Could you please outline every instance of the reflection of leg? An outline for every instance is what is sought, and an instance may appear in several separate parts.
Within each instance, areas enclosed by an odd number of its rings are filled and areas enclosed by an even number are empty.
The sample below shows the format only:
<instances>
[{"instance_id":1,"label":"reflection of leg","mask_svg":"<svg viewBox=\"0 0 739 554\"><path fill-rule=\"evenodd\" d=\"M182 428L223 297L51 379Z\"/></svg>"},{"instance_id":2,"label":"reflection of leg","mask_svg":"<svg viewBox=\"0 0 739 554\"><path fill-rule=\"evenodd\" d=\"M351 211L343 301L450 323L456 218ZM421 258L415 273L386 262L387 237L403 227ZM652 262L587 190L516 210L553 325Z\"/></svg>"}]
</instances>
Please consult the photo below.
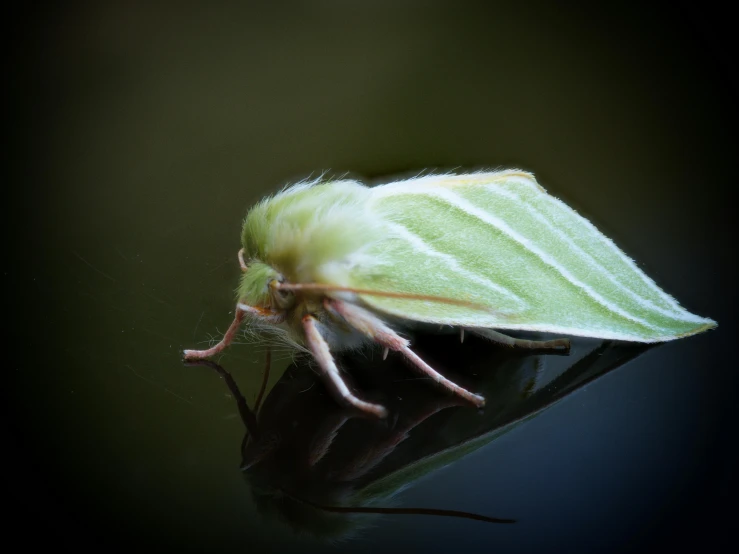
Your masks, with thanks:
<instances>
[{"instance_id":1,"label":"reflection of leg","mask_svg":"<svg viewBox=\"0 0 739 554\"><path fill-rule=\"evenodd\" d=\"M544 341L537 341L522 339L517 339L495 331L491 329L481 328L466 328L472 333L482 337L507 346L531 349L550 349L568 352L570 348L570 341L563 338Z\"/></svg>"},{"instance_id":2,"label":"reflection of leg","mask_svg":"<svg viewBox=\"0 0 739 554\"><path fill-rule=\"evenodd\" d=\"M402 413L399 419L400 423L393 428L389 435L376 441L367 441L359 452L342 466L341 470L331 475L335 480L348 482L366 475L389 455L404 441L410 436L411 431L432 416L447 408L463 406L467 403L457 396L449 396L441 399L437 396L435 400L428 400L409 413Z\"/></svg>"},{"instance_id":3,"label":"reflection of leg","mask_svg":"<svg viewBox=\"0 0 739 554\"><path fill-rule=\"evenodd\" d=\"M260 405L264 395L269 377L271 366L271 349L268 345L266 352L265 361L265 369L264 369L261 387L255 402L254 412L258 413Z\"/></svg>"},{"instance_id":4,"label":"reflection of leg","mask_svg":"<svg viewBox=\"0 0 739 554\"><path fill-rule=\"evenodd\" d=\"M316 432L311 442L308 458L308 463L311 467L318 463L328 452L338 433L345 423L351 419L356 412L352 410L341 410L343 411L333 413L324 420Z\"/></svg>"},{"instance_id":5,"label":"reflection of leg","mask_svg":"<svg viewBox=\"0 0 739 554\"><path fill-rule=\"evenodd\" d=\"M306 341L308 346L319 365L325 382L337 400L345 404L379 417L387 416L387 411L383 406L362 401L351 392L341 377L332 356L327 343L317 328L317 322L313 316L308 315L303 318L303 324L306 336Z\"/></svg>"},{"instance_id":6,"label":"reflection of leg","mask_svg":"<svg viewBox=\"0 0 739 554\"><path fill-rule=\"evenodd\" d=\"M395 351L402 353L415 367L420 372L431 377L435 381L452 392L479 407L484 406L485 402L484 398L468 391L444 377L427 364L408 347L408 341L398 335L378 318L369 312L359 307L340 301L332 301L329 306L339 314L353 327L381 345Z\"/></svg>"},{"instance_id":7,"label":"reflection of leg","mask_svg":"<svg viewBox=\"0 0 739 554\"><path fill-rule=\"evenodd\" d=\"M524 398L530 398L539 388L539 383L544 372L545 366L545 362L542 356L537 356L533 358L534 368L534 375L530 378L528 380L522 391Z\"/></svg>"},{"instance_id":8,"label":"reflection of leg","mask_svg":"<svg viewBox=\"0 0 739 554\"><path fill-rule=\"evenodd\" d=\"M221 341L210 349L204 350L184 350L184 358L187 360L201 359L210 357L223 351L232 341L239 328L244 316L244 312L237 307L236 310L234 319Z\"/></svg>"},{"instance_id":9,"label":"reflection of leg","mask_svg":"<svg viewBox=\"0 0 739 554\"><path fill-rule=\"evenodd\" d=\"M259 436L259 431L255 413L249 407L231 374L218 364L210 360L205 360L199 359L187 363L188 366L199 366L208 367L216 371L222 377L232 396L235 400L241 419L245 426L246 430L246 436Z\"/></svg>"}]
</instances>

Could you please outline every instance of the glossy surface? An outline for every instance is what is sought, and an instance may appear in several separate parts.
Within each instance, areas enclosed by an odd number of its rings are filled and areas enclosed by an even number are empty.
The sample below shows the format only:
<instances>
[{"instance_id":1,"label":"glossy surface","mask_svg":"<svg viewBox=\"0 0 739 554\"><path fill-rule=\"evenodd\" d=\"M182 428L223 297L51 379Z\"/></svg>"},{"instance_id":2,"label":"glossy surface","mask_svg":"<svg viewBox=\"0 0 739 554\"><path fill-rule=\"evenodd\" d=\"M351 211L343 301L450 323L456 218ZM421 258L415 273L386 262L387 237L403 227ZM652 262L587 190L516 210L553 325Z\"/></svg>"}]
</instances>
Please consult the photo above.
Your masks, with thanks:
<instances>
[{"instance_id":1,"label":"glossy surface","mask_svg":"<svg viewBox=\"0 0 739 554\"><path fill-rule=\"evenodd\" d=\"M463 10L422 4L357 12L324 3L282 12L247 8L241 13L128 4L90 6L22 18L10 87L15 138L10 154L13 173L3 277L13 310L7 337L9 504L25 546L50 541L57 545L253 552L279 548L289 552L447 551L456 545L483 552L618 551L679 543L707 548L732 528L722 501L735 495L736 333L735 209L726 192L736 188L736 98L720 45L722 18L684 12L652 13L624 8L578 13L501 6ZM286 183L326 169L370 179L432 167L471 169L503 167L533 170L549 189L598 226L688 310L718 320L719 329L648 350L608 372L609 363L576 365L601 343L577 340L571 357L519 355L470 338L420 336L414 342L427 359L491 399L486 412L444 405L449 399L390 358L383 364L379 352L342 360L364 398L391 401L397 416L388 428L342 415L301 361L289 368L285 353L277 352L255 428L262 437L242 447L246 427L233 389L214 367L183 365L180 350L206 345L231 322L241 221L249 205ZM265 351L251 336L219 360L253 412L262 381ZM427 515L347 515L275 498L275 483L314 504L457 510L517 521L503 524ZM637 352L618 344L607 353L615 365ZM450 455L418 480L420 459ZM505 425L555 401L560 401L511 429ZM314 532L295 535L292 525Z\"/></svg>"}]
</instances>

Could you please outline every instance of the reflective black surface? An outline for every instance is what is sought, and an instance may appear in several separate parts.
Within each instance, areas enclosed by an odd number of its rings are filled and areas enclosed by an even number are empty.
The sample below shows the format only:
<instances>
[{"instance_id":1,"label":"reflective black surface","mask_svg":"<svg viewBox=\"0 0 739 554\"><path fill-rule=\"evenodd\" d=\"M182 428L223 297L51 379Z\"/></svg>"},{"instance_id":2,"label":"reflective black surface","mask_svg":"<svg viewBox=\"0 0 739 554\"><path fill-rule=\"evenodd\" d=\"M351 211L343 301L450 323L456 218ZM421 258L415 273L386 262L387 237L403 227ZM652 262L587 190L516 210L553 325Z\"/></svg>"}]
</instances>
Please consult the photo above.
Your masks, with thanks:
<instances>
[{"instance_id":1,"label":"reflective black surface","mask_svg":"<svg viewBox=\"0 0 739 554\"><path fill-rule=\"evenodd\" d=\"M11 526L26 545L214 551L370 552L380 550L513 552L620 551L684 545L707 550L734 536L736 444L736 216L730 194L736 187L736 93L726 17L701 7L653 11L622 6L571 12L540 6L420 3L353 7L321 2L275 8L152 7L145 3L93 3L17 14L11 54L11 136L3 277L9 316L5 344L8 405L7 476ZM264 347L247 335L215 364L183 365L180 352L217 338L231 322L241 219L249 205L288 182L325 170L371 179L433 167L471 169L504 166L532 170L547 189L587 216L689 310L719 321L716 331L651 348L576 338L570 357L505 350L472 338L418 335L413 346L436 367L489 398L484 413L458 404L395 360L374 351L340 360L364 397L388 403L393 416L381 424L343 411L328 397L305 360L277 351L257 409L266 360ZM461 517L461 512L516 522L494 523Z\"/></svg>"},{"instance_id":2,"label":"reflective black surface","mask_svg":"<svg viewBox=\"0 0 739 554\"><path fill-rule=\"evenodd\" d=\"M347 514L380 513L393 516L413 509L383 507L401 490L476 451L537 416L582 386L639 355L648 348L643 346L605 344L580 339L570 355L555 363L543 356L509 351L491 357L488 344L458 345L446 338L429 350L444 365L464 365L476 390L485 393L489 406L481 413L458 399L433 390L431 379L408 378L407 368L393 361L360 363L346 360L344 366L392 409L389 419L382 421L358 411L341 408L329 398L317 377L305 369L310 362L303 357L273 386L260 412L261 397L258 393L253 412L232 375L216 363L208 361L193 364L213 368L224 380L236 402L247 433L242 443L242 467L260 513L283 520L296 531L334 538L352 536L368 522L351 520ZM428 507L424 514L509 524L517 520L449 511L430 513ZM422 351L430 349L419 340Z\"/></svg>"}]
</instances>

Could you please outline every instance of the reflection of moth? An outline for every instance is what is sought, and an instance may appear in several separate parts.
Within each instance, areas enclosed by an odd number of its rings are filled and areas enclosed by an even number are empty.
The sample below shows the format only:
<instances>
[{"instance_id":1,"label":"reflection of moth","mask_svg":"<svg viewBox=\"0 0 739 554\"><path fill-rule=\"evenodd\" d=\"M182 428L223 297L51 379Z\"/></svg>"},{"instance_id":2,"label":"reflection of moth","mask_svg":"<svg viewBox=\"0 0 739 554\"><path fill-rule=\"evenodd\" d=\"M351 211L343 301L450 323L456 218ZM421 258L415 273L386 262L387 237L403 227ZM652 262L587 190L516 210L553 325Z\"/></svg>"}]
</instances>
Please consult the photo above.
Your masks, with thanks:
<instances>
[{"instance_id":1,"label":"reflection of moth","mask_svg":"<svg viewBox=\"0 0 739 554\"><path fill-rule=\"evenodd\" d=\"M186 359L205 358L220 352L230 343L246 314L258 327L276 331L295 348L311 351L331 391L340 401L378 416L386 416L386 407L356 398L341 377L330 351L374 343L402 354L413 367L470 403L481 407L486 400L442 376L414 353L392 327L423 323L455 327L512 346L568 350L567 339L536 342L512 338L493 330L534 331L649 343L666 341L698 333L715 326L715 322L689 313L654 283L633 262L588 221L538 186L532 175L521 171L429 176L369 188L351 180L299 183L253 206L244 221L240 259L244 273L239 287L235 320L220 343L206 351L185 350Z\"/></svg>"},{"instance_id":2,"label":"reflection of moth","mask_svg":"<svg viewBox=\"0 0 739 554\"><path fill-rule=\"evenodd\" d=\"M411 508L403 506L399 493L502 436L554 405L582 386L629 361L644 351L645 345L599 343L585 339L575 339L570 357L531 355L508 350L491 352L482 342L472 341L463 347L448 337L419 340L418 347L434 358L460 359L469 370L480 375L473 382L489 399L485 413L461 408L458 397L443 397L405 377L404 368L393 359L378 372L377 363L355 355L344 361L358 379L371 383L373 390L385 396L394 418L381 422L358 411L338 407L315 382L315 377L302 366L303 356L273 386L256 414L261 392L252 412L232 376L212 362L196 362L214 367L225 379L248 431L241 448L243 471L261 515L283 521L297 531L325 538L345 538L370 524L376 514L415 514L458 517L505 524L513 521L446 509L443 498L439 507ZM488 490L484 511L503 512L499 515L517 517L496 501L494 491ZM257 391L244 391L250 398ZM453 506L464 508L467 502Z\"/></svg>"}]
</instances>

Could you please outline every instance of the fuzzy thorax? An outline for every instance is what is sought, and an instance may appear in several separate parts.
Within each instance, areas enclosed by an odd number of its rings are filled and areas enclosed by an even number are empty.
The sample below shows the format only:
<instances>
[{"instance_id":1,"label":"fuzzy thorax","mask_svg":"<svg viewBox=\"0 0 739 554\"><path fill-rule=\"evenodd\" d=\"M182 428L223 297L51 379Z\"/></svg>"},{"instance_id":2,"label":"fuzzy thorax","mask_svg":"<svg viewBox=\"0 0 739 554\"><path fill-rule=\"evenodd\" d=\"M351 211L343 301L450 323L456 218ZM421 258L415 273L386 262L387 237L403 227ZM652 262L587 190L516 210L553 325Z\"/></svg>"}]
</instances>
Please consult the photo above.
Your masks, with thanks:
<instances>
[{"instance_id":1,"label":"fuzzy thorax","mask_svg":"<svg viewBox=\"0 0 739 554\"><path fill-rule=\"evenodd\" d=\"M254 262L261 262L271 267L291 283L321 283L346 284L351 270L359 264L368 248L387 238L387 229L383 220L370 210L370 189L354 181L336 181L324 183L300 183L264 200L251 209L244 221L242 238L247 264L251 267ZM254 278L247 287L253 296Z\"/></svg>"},{"instance_id":2,"label":"fuzzy thorax","mask_svg":"<svg viewBox=\"0 0 739 554\"><path fill-rule=\"evenodd\" d=\"M351 272L364 264L367 249L388 238L385 222L370 210L369 189L354 181L337 181L324 183L300 183L264 200L252 208L245 218L242 235L246 268L236 293L238 302L284 316L282 327L289 329L293 340L298 344L302 342L302 318L309 313L319 317L318 323L332 347L354 344L356 337L336 323L323 307L325 292L297 291L293 298L280 297L274 283L349 285Z\"/></svg>"}]
</instances>

